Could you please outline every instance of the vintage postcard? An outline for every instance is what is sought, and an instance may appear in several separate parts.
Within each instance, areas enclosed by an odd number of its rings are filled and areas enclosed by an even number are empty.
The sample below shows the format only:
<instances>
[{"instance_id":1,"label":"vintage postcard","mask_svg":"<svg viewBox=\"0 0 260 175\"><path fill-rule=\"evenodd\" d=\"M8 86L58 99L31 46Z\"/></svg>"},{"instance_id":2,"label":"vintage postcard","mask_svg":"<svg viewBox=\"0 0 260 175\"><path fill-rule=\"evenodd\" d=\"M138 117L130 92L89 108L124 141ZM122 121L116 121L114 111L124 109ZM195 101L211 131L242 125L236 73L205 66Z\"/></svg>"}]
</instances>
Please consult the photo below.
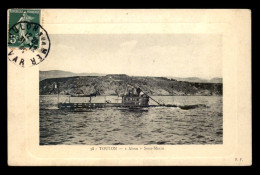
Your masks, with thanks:
<instances>
[{"instance_id":1,"label":"vintage postcard","mask_svg":"<svg viewBox=\"0 0 260 175\"><path fill-rule=\"evenodd\" d=\"M152 166L199 166L203 165L248 166L252 165L251 90L251 11L244 9L128 9L8 9L7 35L8 83L8 165L13 166Z\"/></svg>"}]
</instances>

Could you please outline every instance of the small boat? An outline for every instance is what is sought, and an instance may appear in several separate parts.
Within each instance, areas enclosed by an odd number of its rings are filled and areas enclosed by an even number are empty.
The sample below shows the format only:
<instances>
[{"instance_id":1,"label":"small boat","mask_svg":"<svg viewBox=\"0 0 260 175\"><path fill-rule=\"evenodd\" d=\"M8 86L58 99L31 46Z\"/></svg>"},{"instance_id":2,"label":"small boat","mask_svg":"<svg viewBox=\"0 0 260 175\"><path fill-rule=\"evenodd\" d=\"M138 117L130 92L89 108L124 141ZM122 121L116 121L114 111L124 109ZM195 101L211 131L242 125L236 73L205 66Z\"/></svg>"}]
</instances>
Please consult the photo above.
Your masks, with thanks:
<instances>
[{"instance_id":1,"label":"small boat","mask_svg":"<svg viewBox=\"0 0 260 175\"><path fill-rule=\"evenodd\" d=\"M148 110L148 107L152 107L155 105L149 105L149 101L150 97L153 101L156 101L160 106L161 104L152 98L144 92L139 88L133 88L135 87L132 88L127 90L127 91L122 97L121 103L112 103L107 100L106 99L104 103L93 103L91 102L91 98L96 96L96 93L88 95L82 95L76 96L74 95L70 97L89 97L90 99L88 103L58 103L58 108L61 109L66 109L72 111L83 111L87 109L104 108L113 108L113 107L125 109L134 110Z\"/></svg>"}]
</instances>

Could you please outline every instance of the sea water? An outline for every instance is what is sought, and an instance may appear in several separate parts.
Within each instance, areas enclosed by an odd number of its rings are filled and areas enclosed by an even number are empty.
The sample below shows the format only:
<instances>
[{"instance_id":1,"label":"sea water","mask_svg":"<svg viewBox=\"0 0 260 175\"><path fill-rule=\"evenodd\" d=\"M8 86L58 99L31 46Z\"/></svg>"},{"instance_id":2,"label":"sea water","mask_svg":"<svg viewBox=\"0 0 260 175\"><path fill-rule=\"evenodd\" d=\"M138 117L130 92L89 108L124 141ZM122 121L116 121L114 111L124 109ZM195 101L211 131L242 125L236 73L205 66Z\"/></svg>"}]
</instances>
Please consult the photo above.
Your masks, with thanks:
<instances>
[{"instance_id":1,"label":"sea water","mask_svg":"<svg viewBox=\"0 0 260 175\"><path fill-rule=\"evenodd\" d=\"M185 110L175 107L151 107L147 110L130 110L118 108L108 108L92 109L86 112L74 112L64 111L57 109L57 104L58 100L57 95L45 95L40 97L40 145L76 145L80 144L89 145L148 145L152 144L175 145L180 144L184 145L195 144L199 145L204 144L223 144L223 124L222 97L218 96L151 96L157 101L164 104L187 105L198 105L198 107L193 109ZM99 96L91 98L93 103L103 102L107 99L113 103L121 103L121 98L116 96ZM70 98L67 96L59 95L59 102L74 102L76 103L89 102L90 98L80 98L76 97ZM154 105L157 104L150 99L150 104Z\"/></svg>"}]
</instances>

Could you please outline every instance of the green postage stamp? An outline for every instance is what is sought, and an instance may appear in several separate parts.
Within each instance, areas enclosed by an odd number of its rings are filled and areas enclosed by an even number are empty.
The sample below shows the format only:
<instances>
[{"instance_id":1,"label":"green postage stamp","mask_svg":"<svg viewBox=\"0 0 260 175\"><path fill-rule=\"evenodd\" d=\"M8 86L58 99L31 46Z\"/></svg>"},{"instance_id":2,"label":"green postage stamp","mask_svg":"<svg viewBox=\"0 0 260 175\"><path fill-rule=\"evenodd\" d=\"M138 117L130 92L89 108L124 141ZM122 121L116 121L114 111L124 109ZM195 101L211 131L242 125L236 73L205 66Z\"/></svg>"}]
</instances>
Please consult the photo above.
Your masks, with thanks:
<instances>
[{"instance_id":1,"label":"green postage stamp","mask_svg":"<svg viewBox=\"0 0 260 175\"><path fill-rule=\"evenodd\" d=\"M8 59L12 62L22 67L28 67L39 64L41 62L46 58L49 52L50 48L50 39L48 35L46 30L41 26L41 10L33 9L9 9L8 12Z\"/></svg>"}]
</instances>

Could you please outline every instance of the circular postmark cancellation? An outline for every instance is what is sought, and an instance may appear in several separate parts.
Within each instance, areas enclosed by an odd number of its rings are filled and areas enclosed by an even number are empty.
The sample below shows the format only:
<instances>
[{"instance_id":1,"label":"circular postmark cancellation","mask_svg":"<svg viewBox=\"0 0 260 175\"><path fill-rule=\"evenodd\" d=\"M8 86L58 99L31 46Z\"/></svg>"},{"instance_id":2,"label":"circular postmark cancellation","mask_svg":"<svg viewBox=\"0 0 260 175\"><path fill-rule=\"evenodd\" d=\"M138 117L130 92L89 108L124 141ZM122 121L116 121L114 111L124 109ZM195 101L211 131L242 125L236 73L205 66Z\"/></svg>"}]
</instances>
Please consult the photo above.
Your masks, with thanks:
<instances>
[{"instance_id":1,"label":"circular postmark cancellation","mask_svg":"<svg viewBox=\"0 0 260 175\"><path fill-rule=\"evenodd\" d=\"M39 64L40 63L47 57L50 50L51 43L47 32L40 24L33 22L22 21L14 24L13 26L9 28L8 35L8 59L15 64L20 66L23 67L28 67Z\"/></svg>"}]
</instances>

